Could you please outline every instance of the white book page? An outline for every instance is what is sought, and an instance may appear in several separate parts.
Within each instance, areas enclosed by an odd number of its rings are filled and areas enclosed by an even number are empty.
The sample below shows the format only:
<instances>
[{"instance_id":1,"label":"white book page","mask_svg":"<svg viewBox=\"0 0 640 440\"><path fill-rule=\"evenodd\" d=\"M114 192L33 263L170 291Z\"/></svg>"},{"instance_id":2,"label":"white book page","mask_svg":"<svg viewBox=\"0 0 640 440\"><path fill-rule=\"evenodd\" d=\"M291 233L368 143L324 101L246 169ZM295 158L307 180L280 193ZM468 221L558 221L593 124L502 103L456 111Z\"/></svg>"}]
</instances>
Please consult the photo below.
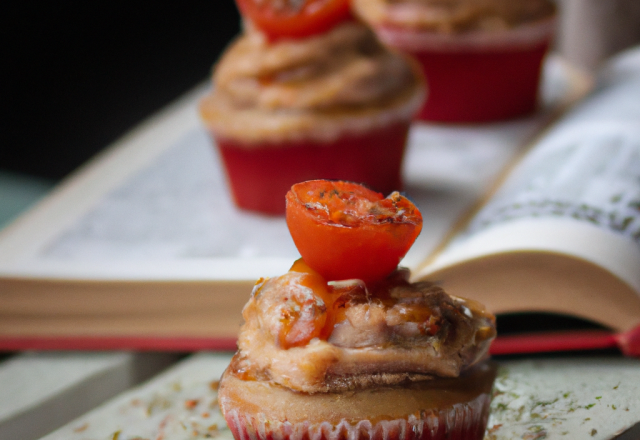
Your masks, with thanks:
<instances>
[{"instance_id":1,"label":"white book page","mask_svg":"<svg viewBox=\"0 0 640 440\"><path fill-rule=\"evenodd\" d=\"M121 141L114 149L58 190L56 194L0 236L0 276L106 279L248 280L284 273L298 256L283 218L264 216L237 210L231 201L222 166L211 140L199 120L196 110L198 101L206 91L201 87ZM491 184L501 170L562 106L582 95L590 85L590 80L557 58L550 58L545 68L542 105L538 113L530 117L508 122L478 126L451 126L416 123L411 130L404 168L405 190L423 212L425 224L422 234L402 264L415 268L435 248L456 220Z\"/></svg>"},{"instance_id":2,"label":"white book page","mask_svg":"<svg viewBox=\"0 0 640 440\"><path fill-rule=\"evenodd\" d=\"M424 272L431 272L463 260L503 252L529 250L560 252L588 260L606 268L640 292L640 215L640 64L634 77L628 73L616 83L606 83L593 95L564 118L549 131L511 172L499 189L463 230Z\"/></svg>"}]
</instances>

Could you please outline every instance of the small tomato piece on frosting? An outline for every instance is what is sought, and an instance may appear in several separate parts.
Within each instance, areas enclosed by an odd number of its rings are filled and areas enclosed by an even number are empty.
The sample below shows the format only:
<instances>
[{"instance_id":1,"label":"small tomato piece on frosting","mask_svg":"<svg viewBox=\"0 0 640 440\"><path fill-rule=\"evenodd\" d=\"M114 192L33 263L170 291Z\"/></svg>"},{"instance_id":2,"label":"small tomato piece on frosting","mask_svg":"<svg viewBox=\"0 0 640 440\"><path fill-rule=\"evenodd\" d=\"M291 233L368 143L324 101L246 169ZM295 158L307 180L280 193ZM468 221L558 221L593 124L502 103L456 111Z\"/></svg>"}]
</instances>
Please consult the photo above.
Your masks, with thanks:
<instances>
[{"instance_id":1,"label":"small tomato piece on frosting","mask_svg":"<svg viewBox=\"0 0 640 440\"><path fill-rule=\"evenodd\" d=\"M415 205L396 191L387 197L358 184L340 181L312 180L294 185L286 196L286 218L290 233L297 248L306 264L328 281L352 279L360 279L369 285L378 282L394 271L415 240L422 228L422 217Z\"/></svg>"},{"instance_id":2,"label":"small tomato piece on frosting","mask_svg":"<svg viewBox=\"0 0 640 440\"><path fill-rule=\"evenodd\" d=\"M264 33L269 39L274 40L282 38L301 38L325 32L341 22L351 17L349 0L235 0L242 14L248 17L254 25Z\"/></svg>"},{"instance_id":3,"label":"small tomato piece on frosting","mask_svg":"<svg viewBox=\"0 0 640 440\"><path fill-rule=\"evenodd\" d=\"M326 340L333 327L333 315L332 310L334 299L324 278L308 266L301 258L295 262L289 271L303 274L299 280L300 290L294 293L288 300L290 305L289 309L283 309L282 326L278 339L281 347L286 349L298 346L303 346L315 338Z\"/></svg>"}]
</instances>

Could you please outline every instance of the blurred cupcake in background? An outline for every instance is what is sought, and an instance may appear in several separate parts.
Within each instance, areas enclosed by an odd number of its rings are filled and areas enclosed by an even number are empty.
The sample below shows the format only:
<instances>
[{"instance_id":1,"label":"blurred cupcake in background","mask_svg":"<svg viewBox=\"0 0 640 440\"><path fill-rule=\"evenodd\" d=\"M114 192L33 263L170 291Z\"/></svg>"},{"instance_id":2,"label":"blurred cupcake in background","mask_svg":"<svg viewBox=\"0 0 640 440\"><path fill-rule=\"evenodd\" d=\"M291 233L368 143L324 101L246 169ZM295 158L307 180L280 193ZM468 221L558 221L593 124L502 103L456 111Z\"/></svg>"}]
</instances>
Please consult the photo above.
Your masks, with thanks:
<instances>
[{"instance_id":1,"label":"blurred cupcake in background","mask_svg":"<svg viewBox=\"0 0 640 440\"><path fill-rule=\"evenodd\" d=\"M214 140L224 164L234 200L238 207L267 214L284 214L285 195L294 183L318 178L350 180L365 184L385 194L401 187L401 167L409 124L423 103L425 88L419 66L405 56L391 51L381 44L369 28L350 17L348 0L266 1L238 0L246 22L246 30L224 53L214 70L212 91L200 102L201 115Z\"/></svg>"},{"instance_id":2,"label":"blurred cupcake in background","mask_svg":"<svg viewBox=\"0 0 640 440\"><path fill-rule=\"evenodd\" d=\"M531 113L536 109L543 61L553 37L557 10L553 0L353 0L353 9L359 17L373 27L379 38L387 45L413 55L421 63L429 88L429 97L419 114L419 118L428 121L453 122L485 122L509 119Z\"/></svg>"}]
</instances>

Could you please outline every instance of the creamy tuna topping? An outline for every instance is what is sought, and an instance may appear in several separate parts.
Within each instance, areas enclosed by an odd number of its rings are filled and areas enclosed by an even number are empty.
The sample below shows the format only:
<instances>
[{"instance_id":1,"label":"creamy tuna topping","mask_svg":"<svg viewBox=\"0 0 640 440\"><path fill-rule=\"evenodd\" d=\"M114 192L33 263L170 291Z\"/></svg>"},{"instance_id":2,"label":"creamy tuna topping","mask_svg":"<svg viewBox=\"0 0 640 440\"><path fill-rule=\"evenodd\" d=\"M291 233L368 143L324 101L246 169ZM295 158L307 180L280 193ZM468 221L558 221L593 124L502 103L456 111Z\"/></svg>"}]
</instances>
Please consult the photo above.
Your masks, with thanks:
<instances>
[{"instance_id":1,"label":"creamy tuna topping","mask_svg":"<svg viewBox=\"0 0 640 440\"><path fill-rule=\"evenodd\" d=\"M502 31L526 24L533 23L556 15L556 6L552 0L354 0L354 7L357 13L366 21L375 25L387 25L446 33L459 33L473 31Z\"/></svg>"},{"instance_id":2,"label":"creamy tuna topping","mask_svg":"<svg viewBox=\"0 0 640 440\"><path fill-rule=\"evenodd\" d=\"M259 283L243 311L244 323L239 338L239 349L230 369L242 378L266 380L298 391L311 392L341 391L365 387L375 384L397 384L405 381L428 380L434 376L457 377L460 372L486 357L490 342L495 335L495 319L478 304L448 295L440 287L427 283L408 283L408 270L398 270L373 292L369 292L361 281L353 280L330 284L326 293L320 293L307 281L305 273L292 272Z\"/></svg>"},{"instance_id":3,"label":"creamy tuna topping","mask_svg":"<svg viewBox=\"0 0 640 440\"><path fill-rule=\"evenodd\" d=\"M277 141L302 138L329 139L344 129L362 130L374 125L410 118L424 99L423 85L417 71L405 57L384 48L364 25L348 21L324 34L308 38L270 43L259 32L249 31L236 40L225 53L216 67L213 78L214 88L211 94L202 101L201 110L204 119L216 134L250 142Z\"/></svg>"}]
</instances>

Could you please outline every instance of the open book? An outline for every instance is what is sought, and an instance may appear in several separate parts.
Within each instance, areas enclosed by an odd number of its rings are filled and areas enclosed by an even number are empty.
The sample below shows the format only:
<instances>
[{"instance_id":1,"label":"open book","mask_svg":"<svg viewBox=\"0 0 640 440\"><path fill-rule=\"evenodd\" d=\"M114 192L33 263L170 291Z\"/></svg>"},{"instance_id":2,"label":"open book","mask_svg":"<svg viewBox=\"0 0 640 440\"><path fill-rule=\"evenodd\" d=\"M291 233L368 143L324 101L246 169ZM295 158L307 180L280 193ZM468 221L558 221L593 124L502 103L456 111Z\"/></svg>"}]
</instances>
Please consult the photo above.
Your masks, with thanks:
<instances>
[{"instance_id":1,"label":"open book","mask_svg":"<svg viewBox=\"0 0 640 440\"><path fill-rule=\"evenodd\" d=\"M206 91L202 86L131 133L53 191L49 197L0 233L0 349L51 348L115 348L187 350L211 348L232 349L242 320L241 311L257 278L285 273L298 255L283 218L266 217L238 211L230 200L221 165L196 112L197 102ZM453 247L428 267L424 263L450 232L453 224L496 182L501 173L528 149L538 134L591 88L591 79L554 56L546 63L540 112L526 119L481 126L445 126L417 123L411 130L404 173L406 194L420 207L425 219L424 231L401 264L426 275L439 266L446 271L448 255L457 255ZM575 116L569 115L554 131L571 124ZM615 271L622 285L637 286Z\"/></svg>"},{"instance_id":2,"label":"open book","mask_svg":"<svg viewBox=\"0 0 640 440\"><path fill-rule=\"evenodd\" d=\"M523 158L511 168L495 189L450 237L437 253L415 273L415 277L441 283L449 293L479 300L495 312L551 312L581 317L619 331L627 331L640 325L640 50L617 60L603 73L598 90L541 136Z\"/></svg>"},{"instance_id":3,"label":"open book","mask_svg":"<svg viewBox=\"0 0 640 440\"><path fill-rule=\"evenodd\" d=\"M436 253L414 273L415 277L439 283L451 294L477 299L495 313L536 312L559 314L582 318L618 332L617 337L575 335L574 339L553 335L545 341L539 338L520 339L502 348L494 347L494 353L510 352L585 344L584 348L601 348L618 345L627 354L640 355L640 49L617 58L603 71L598 90L541 136L523 158L514 165L466 219L455 228Z\"/></svg>"}]
</instances>

